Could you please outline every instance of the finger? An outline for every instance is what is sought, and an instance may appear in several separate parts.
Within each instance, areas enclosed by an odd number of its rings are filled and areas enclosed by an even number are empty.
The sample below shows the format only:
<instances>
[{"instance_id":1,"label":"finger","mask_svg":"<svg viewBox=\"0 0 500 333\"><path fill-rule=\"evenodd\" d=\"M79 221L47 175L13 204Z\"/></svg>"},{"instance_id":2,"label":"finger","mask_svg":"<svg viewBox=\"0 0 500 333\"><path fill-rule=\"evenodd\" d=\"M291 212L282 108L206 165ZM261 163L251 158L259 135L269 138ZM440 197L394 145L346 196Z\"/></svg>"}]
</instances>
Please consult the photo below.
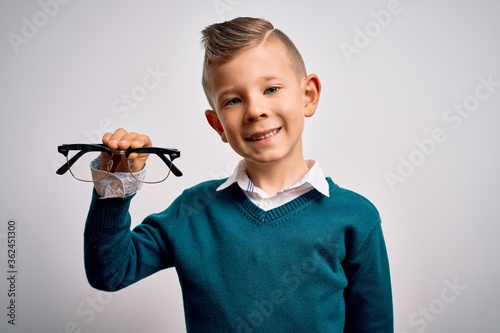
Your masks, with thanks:
<instances>
[{"instance_id":1,"label":"finger","mask_svg":"<svg viewBox=\"0 0 500 333\"><path fill-rule=\"evenodd\" d=\"M121 137L118 143L118 149L124 150L130 148L131 148L132 142L135 140L141 140L137 137L141 136L138 133L134 132L129 132Z\"/></svg>"},{"instance_id":2,"label":"finger","mask_svg":"<svg viewBox=\"0 0 500 333\"><path fill-rule=\"evenodd\" d=\"M102 143L106 145L107 145L113 134L114 133L108 132L107 132L103 135L102 139Z\"/></svg>"},{"instance_id":3,"label":"finger","mask_svg":"<svg viewBox=\"0 0 500 333\"><path fill-rule=\"evenodd\" d=\"M103 143L107 145L110 149L118 149L119 143L122 139L122 138L128 134L128 133L125 129L121 128L119 128L113 133L106 133L103 137Z\"/></svg>"},{"instance_id":4,"label":"finger","mask_svg":"<svg viewBox=\"0 0 500 333\"><path fill-rule=\"evenodd\" d=\"M150 147L152 146L152 142L149 136L148 136L144 134L140 134L142 135L138 135L133 138L130 143L130 148L135 148Z\"/></svg>"},{"instance_id":5,"label":"finger","mask_svg":"<svg viewBox=\"0 0 500 333\"><path fill-rule=\"evenodd\" d=\"M130 132L122 137L118 144L118 149L138 148L150 146L152 146L152 143L150 139L147 135L139 134L134 132Z\"/></svg>"}]
</instances>

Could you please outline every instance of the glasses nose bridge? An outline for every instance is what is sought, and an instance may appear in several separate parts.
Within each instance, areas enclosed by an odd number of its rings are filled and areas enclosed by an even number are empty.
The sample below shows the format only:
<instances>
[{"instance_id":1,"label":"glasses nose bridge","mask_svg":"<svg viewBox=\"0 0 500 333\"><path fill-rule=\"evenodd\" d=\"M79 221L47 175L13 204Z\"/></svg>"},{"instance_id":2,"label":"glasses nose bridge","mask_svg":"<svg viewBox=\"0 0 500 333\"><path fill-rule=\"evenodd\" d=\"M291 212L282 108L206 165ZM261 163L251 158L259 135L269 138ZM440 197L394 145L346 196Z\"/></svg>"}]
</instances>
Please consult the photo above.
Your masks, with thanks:
<instances>
[{"instance_id":1,"label":"glasses nose bridge","mask_svg":"<svg viewBox=\"0 0 500 333\"><path fill-rule=\"evenodd\" d=\"M127 156L127 150L111 150L111 156L114 155L118 155Z\"/></svg>"}]
</instances>

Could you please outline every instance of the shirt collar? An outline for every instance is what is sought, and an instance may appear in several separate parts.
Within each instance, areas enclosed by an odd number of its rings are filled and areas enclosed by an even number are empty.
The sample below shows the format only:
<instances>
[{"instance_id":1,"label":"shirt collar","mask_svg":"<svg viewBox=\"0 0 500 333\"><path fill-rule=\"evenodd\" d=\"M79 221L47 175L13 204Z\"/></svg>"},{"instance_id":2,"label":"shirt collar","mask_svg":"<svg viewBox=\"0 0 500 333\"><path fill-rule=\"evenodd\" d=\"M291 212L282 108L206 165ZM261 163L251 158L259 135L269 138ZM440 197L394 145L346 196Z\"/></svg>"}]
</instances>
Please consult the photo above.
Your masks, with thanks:
<instances>
[{"instance_id":1,"label":"shirt collar","mask_svg":"<svg viewBox=\"0 0 500 333\"><path fill-rule=\"evenodd\" d=\"M317 190L326 197L329 197L329 185L318 162L314 160L306 160L309 170L297 183L290 187L284 189L278 193L286 192L299 187L309 185ZM241 189L248 192L257 193L264 197L268 196L263 191L254 185L245 172L245 163L242 158L229 178L217 188L217 191L222 190L237 182Z\"/></svg>"}]
</instances>

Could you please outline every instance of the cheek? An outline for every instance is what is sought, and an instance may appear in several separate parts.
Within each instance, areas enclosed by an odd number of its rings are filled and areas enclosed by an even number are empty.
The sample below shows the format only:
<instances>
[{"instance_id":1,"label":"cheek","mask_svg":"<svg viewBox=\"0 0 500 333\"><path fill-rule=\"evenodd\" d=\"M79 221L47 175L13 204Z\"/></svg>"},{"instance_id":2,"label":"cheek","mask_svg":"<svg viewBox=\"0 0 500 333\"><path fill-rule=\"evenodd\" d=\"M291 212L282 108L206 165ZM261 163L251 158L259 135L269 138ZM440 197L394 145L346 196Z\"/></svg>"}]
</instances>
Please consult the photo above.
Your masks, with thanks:
<instances>
[{"instance_id":1,"label":"cheek","mask_svg":"<svg viewBox=\"0 0 500 333\"><path fill-rule=\"evenodd\" d=\"M283 110L283 114L285 122L292 126L301 126L303 125L305 116L303 107L302 109L298 104L289 104Z\"/></svg>"},{"instance_id":2,"label":"cheek","mask_svg":"<svg viewBox=\"0 0 500 333\"><path fill-rule=\"evenodd\" d=\"M230 118L226 117L220 119L221 123L221 125L223 128L223 135L225 136L226 140L229 139L229 140L238 134L238 127L235 120L229 117Z\"/></svg>"},{"instance_id":3,"label":"cheek","mask_svg":"<svg viewBox=\"0 0 500 333\"><path fill-rule=\"evenodd\" d=\"M289 94L282 99L276 107L280 108L285 116L291 119L295 119L299 117L304 117L304 107L302 98L298 97L299 95L297 91L295 94Z\"/></svg>"}]
</instances>

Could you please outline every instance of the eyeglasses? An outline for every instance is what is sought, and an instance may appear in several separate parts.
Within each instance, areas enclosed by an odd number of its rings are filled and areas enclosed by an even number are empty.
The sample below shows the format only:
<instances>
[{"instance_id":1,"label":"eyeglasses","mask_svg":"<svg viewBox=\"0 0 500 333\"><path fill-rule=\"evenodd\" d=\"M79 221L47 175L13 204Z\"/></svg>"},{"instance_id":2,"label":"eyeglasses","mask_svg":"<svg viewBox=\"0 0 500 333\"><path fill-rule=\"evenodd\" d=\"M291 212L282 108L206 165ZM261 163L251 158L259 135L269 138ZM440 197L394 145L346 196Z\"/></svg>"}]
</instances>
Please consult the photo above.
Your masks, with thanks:
<instances>
[{"instance_id":1,"label":"eyeglasses","mask_svg":"<svg viewBox=\"0 0 500 333\"><path fill-rule=\"evenodd\" d=\"M118 165L118 163L122 163L123 169L128 171L136 181L144 183L154 184L162 182L167 179L171 172L178 177L182 176L182 172L171 162L180 156L180 151L176 149L153 147L130 148L126 150L113 150L102 144L65 144L58 146L58 152L66 157L66 163L57 170L55 174L62 175L69 171L74 178L80 181L87 182L96 182L105 179ZM133 154L139 154L138 157L148 156L146 163L147 169L144 179L138 177L136 172L133 171L133 163L129 157ZM101 170L93 176L90 165L96 162L98 157L102 158L107 156L108 160L104 170L97 165L97 168Z\"/></svg>"}]
</instances>

